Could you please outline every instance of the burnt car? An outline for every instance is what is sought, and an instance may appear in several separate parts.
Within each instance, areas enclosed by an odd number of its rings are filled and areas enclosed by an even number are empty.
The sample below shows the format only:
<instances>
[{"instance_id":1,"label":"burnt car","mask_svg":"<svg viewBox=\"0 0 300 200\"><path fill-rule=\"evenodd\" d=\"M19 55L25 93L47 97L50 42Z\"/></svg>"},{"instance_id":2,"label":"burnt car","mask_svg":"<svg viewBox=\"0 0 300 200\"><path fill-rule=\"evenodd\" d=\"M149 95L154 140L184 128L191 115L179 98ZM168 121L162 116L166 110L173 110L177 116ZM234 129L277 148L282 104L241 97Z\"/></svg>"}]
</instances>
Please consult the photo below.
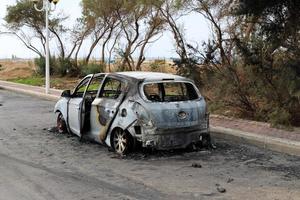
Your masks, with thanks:
<instances>
[{"instance_id":1,"label":"burnt car","mask_svg":"<svg viewBox=\"0 0 300 200\"><path fill-rule=\"evenodd\" d=\"M91 139L99 143L104 144L118 153L123 154L130 152L138 143L145 147L161 150L185 148L190 145L207 143L210 137L209 128L209 117L206 107L206 102L193 82L186 78L180 76L162 73L148 72L121 72L119 73L102 73L89 75L82 79L73 91L67 90L63 92L61 97L55 106L55 113L57 113L57 127L59 132L70 132L82 138L83 137Z\"/></svg>"}]
</instances>

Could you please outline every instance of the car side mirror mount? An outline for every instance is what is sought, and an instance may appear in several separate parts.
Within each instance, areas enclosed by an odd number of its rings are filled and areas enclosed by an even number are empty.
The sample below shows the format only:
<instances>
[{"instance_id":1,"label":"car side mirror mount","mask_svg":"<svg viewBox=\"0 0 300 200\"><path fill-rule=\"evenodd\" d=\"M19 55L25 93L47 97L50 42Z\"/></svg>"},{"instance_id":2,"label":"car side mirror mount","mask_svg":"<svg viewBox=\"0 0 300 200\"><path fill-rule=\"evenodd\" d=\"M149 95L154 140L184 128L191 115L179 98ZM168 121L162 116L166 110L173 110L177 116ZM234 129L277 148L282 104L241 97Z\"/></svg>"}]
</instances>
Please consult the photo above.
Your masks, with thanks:
<instances>
[{"instance_id":1,"label":"car side mirror mount","mask_svg":"<svg viewBox=\"0 0 300 200\"><path fill-rule=\"evenodd\" d=\"M64 90L61 95L61 97L63 97L70 98L71 96L71 91L69 90Z\"/></svg>"}]
</instances>

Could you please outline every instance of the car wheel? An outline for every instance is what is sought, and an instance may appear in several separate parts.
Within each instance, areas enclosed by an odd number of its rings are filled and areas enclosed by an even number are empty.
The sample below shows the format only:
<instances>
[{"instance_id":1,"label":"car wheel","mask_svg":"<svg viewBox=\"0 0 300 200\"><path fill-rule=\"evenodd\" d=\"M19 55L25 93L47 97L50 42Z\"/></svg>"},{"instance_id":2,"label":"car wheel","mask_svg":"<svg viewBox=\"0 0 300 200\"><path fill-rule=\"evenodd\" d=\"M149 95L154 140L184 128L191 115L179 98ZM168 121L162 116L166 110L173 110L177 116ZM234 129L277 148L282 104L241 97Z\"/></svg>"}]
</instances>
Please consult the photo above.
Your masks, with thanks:
<instances>
[{"instance_id":1,"label":"car wheel","mask_svg":"<svg viewBox=\"0 0 300 200\"><path fill-rule=\"evenodd\" d=\"M202 142L201 141L201 146L205 148L212 148L213 146L211 139L211 138L210 134L206 134L208 135L203 135Z\"/></svg>"},{"instance_id":2,"label":"car wheel","mask_svg":"<svg viewBox=\"0 0 300 200\"><path fill-rule=\"evenodd\" d=\"M62 113L59 112L57 119L57 131L60 133L67 133L67 128L65 120L62 114Z\"/></svg>"},{"instance_id":3,"label":"car wheel","mask_svg":"<svg viewBox=\"0 0 300 200\"><path fill-rule=\"evenodd\" d=\"M113 132L112 139L112 143L114 151L119 154L123 154L130 153L128 152L132 149L133 141L131 135L127 132L119 128Z\"/></svg>"}]
</instances>

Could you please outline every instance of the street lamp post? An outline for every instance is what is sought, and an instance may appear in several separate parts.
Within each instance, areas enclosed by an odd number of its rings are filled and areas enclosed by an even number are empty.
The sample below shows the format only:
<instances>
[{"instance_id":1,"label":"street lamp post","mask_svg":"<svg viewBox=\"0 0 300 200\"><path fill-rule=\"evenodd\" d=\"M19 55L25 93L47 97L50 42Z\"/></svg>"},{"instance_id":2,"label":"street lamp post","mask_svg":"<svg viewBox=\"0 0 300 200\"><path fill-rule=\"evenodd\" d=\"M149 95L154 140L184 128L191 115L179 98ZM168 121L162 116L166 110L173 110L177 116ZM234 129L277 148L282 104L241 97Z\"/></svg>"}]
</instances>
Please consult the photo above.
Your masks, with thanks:
<instances>
[{"instance_id":1,"label":"street lamp post","mask_svg":"<svg viewBox=\"0 0 300 200\"><path fill-rule=\"evenodd\" d=\"M42 8L38 8L37 3L41 0L32 0L34 4L34 8L38 11L41 12L45 12L46 30L46 53L45 60L46 58L45 76L45 93L48 94L49 94L50 86L50 73L49 48L49 26L49 13L50 11L54 11L56 9L51 9L51 3L52 3L56 6L59 0L42 0L43 2Z\"/></svg>"}]
</instances>

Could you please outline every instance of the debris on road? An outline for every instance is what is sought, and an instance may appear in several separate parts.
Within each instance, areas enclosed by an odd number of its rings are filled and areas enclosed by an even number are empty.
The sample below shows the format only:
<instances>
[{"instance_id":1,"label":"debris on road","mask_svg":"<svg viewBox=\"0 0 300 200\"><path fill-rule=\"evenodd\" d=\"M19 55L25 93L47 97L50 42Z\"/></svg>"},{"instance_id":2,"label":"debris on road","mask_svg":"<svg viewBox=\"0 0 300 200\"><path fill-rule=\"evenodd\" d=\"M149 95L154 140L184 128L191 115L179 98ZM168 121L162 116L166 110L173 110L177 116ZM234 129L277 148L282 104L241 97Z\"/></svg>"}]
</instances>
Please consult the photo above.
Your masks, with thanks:
<instances>
[{"instance_id":1,"label":"debris on road","mask_svg":"<svg viewBox=\"0 0 300 200\"><path fill-rule=\"evenodd\" d=\"M245 165L246 165L253 162L254 162L258 160L255 158L253 159L247 160L243 162L241 163Z\"/></svg>"},{"instance_id":2,"label":"debris on road","mask_svg":"<svg viewBox=\"0 0 300 200\"><path fill-rule=\"evenodd\" d=\"M232 178L228 178L227 181L227 183L230 183L234 181L234 179Z\"/></svg>"},{"instance_id":3,"label":"debris on road","mask_svg":"<svg viewBox=\"0 0 300 200\"><path fill-rule=\"evenodd\" d=\"M217 189L217 191L221 193L225 193L226 191L226 189L220 186L218 186Z\"/></svg>"},{"instance_id":4,"label":"debris on road","mask_svg":"<svg viewBox=\"0 0 300 200\"><path fill-rule=\"evenodd\" d=\"M193 163L192 166L194 168L202 168L202 165L198 163Z\"/></svg>"},{"instance_id":5,"label":"debris on road","mask_svg":"<svg viewBox=\"0 0 300 200\"><path fill-rule=\"evenodd\" d=\"M50 127L52 128L48 128L47 131L51 133L55 133L58 132L56 127Z\"/></svg>"}]
</instances>

